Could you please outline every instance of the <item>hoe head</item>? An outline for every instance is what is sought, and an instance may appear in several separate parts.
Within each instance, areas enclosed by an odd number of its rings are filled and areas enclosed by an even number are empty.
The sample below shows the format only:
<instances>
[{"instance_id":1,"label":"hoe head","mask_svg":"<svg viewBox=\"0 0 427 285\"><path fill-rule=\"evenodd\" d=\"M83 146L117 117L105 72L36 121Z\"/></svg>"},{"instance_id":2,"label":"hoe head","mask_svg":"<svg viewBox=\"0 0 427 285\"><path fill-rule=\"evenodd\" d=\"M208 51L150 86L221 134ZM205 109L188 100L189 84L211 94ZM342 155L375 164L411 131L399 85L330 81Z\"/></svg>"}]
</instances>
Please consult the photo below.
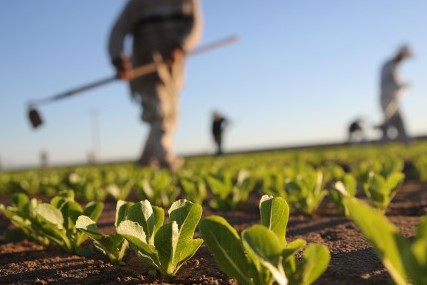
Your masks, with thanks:
<instances>
[{"instance_id":1,"label":"hoe head","mask_svg":"<svg viewBox=\"0 0 427 285\"><path fill-rule=\"evenodd\" d=\"M41 117L39 113L33 106L29 106L28 112L28 116L32 126L34 129L40 126L43 122Z\"/></svg>"}]
</instances>

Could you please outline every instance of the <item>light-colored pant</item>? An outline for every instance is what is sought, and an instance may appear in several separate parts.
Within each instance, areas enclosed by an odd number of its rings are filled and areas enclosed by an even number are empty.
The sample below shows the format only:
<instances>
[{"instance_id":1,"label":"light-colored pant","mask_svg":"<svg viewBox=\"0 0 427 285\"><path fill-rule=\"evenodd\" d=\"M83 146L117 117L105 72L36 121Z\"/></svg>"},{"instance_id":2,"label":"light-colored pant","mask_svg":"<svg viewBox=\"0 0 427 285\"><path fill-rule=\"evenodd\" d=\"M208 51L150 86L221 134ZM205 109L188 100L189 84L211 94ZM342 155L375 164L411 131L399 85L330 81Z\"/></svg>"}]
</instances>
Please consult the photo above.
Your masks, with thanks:
<instances>
[{"instance_id":1,"label":"light-colored pant","mask_svg":"<svg viewBox=\"0 0 427 285\"><path fill-rule=\"evenodd\" d=\"M132 91L139 96L142 108L142 120L150 125L150 130L147 138L140 158L139 163L143 165L149 165L153 163L158 163L160 167L171 168L176 159L176 155L173 149L172 141L178 118L179 98L179 94L183 84L183 75L184 61L179 61L171 65L161 64L157 72L140 78L135 80L131 83Z\"/></svg>"},{"instance_id":2,"label":"light-colored pant","mask_svg":"<svg viewBox=\"0 0 427 285\"><path fill-rule=\"evenodd\" d=\"M410 142L410 137L407 135L402 117L399 110L397 110L389 118L385 120L383 125L382 128L383 135L382 136L382 142L386 142L389 140L388 133L389 129L393 127L396 129L397 133L397 139L401 142L407 144L411 143Z\"/></svg>"}]
</instances>

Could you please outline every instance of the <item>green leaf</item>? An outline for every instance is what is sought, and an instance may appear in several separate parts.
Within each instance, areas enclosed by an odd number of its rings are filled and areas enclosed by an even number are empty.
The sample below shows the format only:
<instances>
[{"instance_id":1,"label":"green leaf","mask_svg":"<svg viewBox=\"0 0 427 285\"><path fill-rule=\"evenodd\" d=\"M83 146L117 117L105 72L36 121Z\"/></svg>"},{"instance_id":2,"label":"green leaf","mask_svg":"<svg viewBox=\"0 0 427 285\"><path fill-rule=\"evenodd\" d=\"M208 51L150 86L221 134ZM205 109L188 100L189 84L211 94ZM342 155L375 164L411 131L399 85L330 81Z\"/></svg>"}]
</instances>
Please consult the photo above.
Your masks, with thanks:
<instances>
[{"instance_id":1,"label":"green leaf","mask_svg":"<svg viewBox=\"0 0 427 285\"><path fill-rule=\"evenodd\" d=\"M224 218L217 216L211 216L201 220L200 225L201 234L205 242L219 267L229 276L237 279L238 283L244 285L253 283L250 270L251 266L245 254L242 243L236 231Z\"/></svg>"},{"instance_id":2,"label":"green leaf","mask_svg":"<svg viewBox=\"0 0 427 285\"><path fill-rule=\"evenodd\" d=\"M294 255L296 252L302 248L307 244L305 240L301 239L297 239L291 242L286 245L286 248L283 249L282 254L283 259L285 260L290 256Z\"/></svg>"},{"instance_id":3,"label":"green leaf","mask_svg":"<svg viewBox=\"0 0 427 285\"><path fill-rule=\"evenodd\" d=\"M157 255L157 251L153 246L146 243L146 235L142 227L138 223L128 220L121 222L117 229L117 233L125 238L132 244L145 254L150 255Z\"/></svg>"},{"instance_id":4,"label":"green leaf","mask_svg":"<svg viewBox=\"0 0 427 285\"><path fill-rule=\"evenodd\" d=\"M242 232L242 240L245 248L249 255L250 256L255 256L257 260L263 266L268 269L278 284L285 285L287 284L287 280L281 262L282 243L275 233L262 225L255 225Z\"/></svg>"},{"instance_id":5,"label":"green leaf","mask_svg":"<svg viewBox=\"0 0 427 285\"><path fill-rule=\"evenodd\" d=\"M200 247L203 244L204 240L199 238L200 239L194 239L187 242L185 247L179 252L179 257L177 261L178 261L177 269L176 272L180 267L181 265L194 256L194 255Z\"/></svg>"},{"instance_id":6,"label":"green leaf","mask_svg":"<svg viewBox=\"0 0 427 285\"><path fill-rule=\"evenodd\" d=\"M62 205L62 207L58 210L60 210L64 219L64 228L69 231L73 229L75 225L75 222L79 216L83 214L83 211L81 206L77 203L73 201L69 200Z\"/></svg>"},{"instance_id":7,"label":"green leaf","mask_svg":"<svg viewBox=\"0 0 427 285\"><path fill-rule=\"evenodd\" d=\"M117 263L121 262L125 254L126 250L128 246L128 242L121 236L117 234L112 235L108 236L100 233L98 228L95 222L88 217L81 215L78 219L76 223L76 228L82 231L94 240L94 244L96 248L106 255L112 262Z\"/></svg>"},{"instance_id":8,"label":"green leaf","mask_svg":"<svg viewBox=\"0 0 427 285\"><path fill-rule=\"evenodd\" d=\"M177 263L174 261L176 253L176 249L179 237L179 233L178 224L174 221L173 221L162 226L158 231L154 239L154 244L158 252L159 259L162 266L162 270L164 275L168 276L172 276L174 275Z\"/></svg>"},{"instance_id":9,"label":"green leaf","mask_svg":"<svg viewBox=\"0 0 427 285\"><path fill-rule=\"evenodd\" d=\"M44 203L40 204L35 208L36 214L40 217L45 221L56 226L59 229L63 229L64 219L62 213L58 209L51 205L49 204Z\"/></svg>"},{"instance_id":10,"label":"green leaf","mask_svg":"<svg viewBox=\"0 0 427 285\"><path fill-rule=\"evenodd\" d=\"M101 202L91 201L93 202L88 203L83 211L83 214L91 218L92 220L97 221L101 214L104 207L104 204Z\"/></svg>"},{"instance_id":11,"label":"green leaf","mask_svg":"<svg viewBox=\"0 0 427 285\"><path fill-rule=\"evenodd\" d=\"M118 202L117 200L116 209L115 225L117 228L119 224L126 219L128 209L135 203L128 202L121 200L119 200Z\"/></svg>"},{"instance_id":12,"label":"green leaf","mask_svg":"<svg viewBox=\"0 0 427 285\"><path fill-rule=\"evenodd\" d=\"M328 249L326 246L318 244L309 244L303 254L303 273L301 274L303 277L303 285L307 285L311 284L320 277L327 268L330 260L330 254Z\"/></svg>"},{"instance_id":13,"label":"green leaf","mask_svg":"<svg viewBox=\"0 0 427 285\"><path fill-rule=\"evenodd\" d=\"M206 182L211 192L220 197L224 199L225 198L228 196L232 189L232 187L229 187L231 186L224 183L220 180L212 176L208 176L204 179L206 179Z\"/></svg>"},{"instance_id":14,"label":"green leaf","mask_svg":"<svg viewBox=\"0 0 427 285\"><path fill-rule=\"evenodd\" d=\"M402 236L394 225L388 221L386 217L378 210L372 208L355 198L345 197L344 202L348 209L350 216L368 240L374 247L377 254L382 261L384 265L388 270L394 281L398 284L408 284L409 277L407 272L407 268L416 267L416 262L413 256L409 254L410 250L407 240Z\"/></svg>"},{"instance_id":15,"label":"green leaf","mask_svg":"<svg viewBox=\"0 0 427 285\"><path fill-rule=\"evenodd\" d=\"M158 207L152 206L148 200L144 200L129 207L127 213L127 219L136 222L143 227L147 239L147 243L153 244L152 240L155 234L159 227L163 224L164 218L164 213L163 209Z\"/></svg>"},{"instance_id":16,"label":"green leaf","mask_svg":"<svg viewBox=\"0 0 427 285\"><path fill-rule=\"evenodd\" d=\"M355 196L357 192L357 181L355 177L351 174L345 174L342 178L342 182L347 192L350 196Z\"/></svg>"},{"instance_id":17,"label":"green leaf","mask_svg":"<svg viewBox=\"0 0 427 285\"><path fill-rule=\"evenodd\" d=\"M83 231L92 238L96 240L105 237L99 230L96 224L91 218L87 216L82 215L77 218L75 227Z\"/></svg>"},{"instance_id":18,"label":"green leaf","mask_svg":"<svg viewBox=\"0 0 427 285\"><path fill-rule=\"evenodd\" d=\"M28 205L30 201L28 196L26 194L22 193L17 193L12 196L12 202L20 212L25 213L25 211L28 216Z\"/></svg>"},{"instance_id":19,"label":"green leaf","mask_svg":"<svg viewBox=\"0 0 427 285\"><path fill-rule=\"evenodd\" d=\"M417 232L413 243L411 247L411 251L417 261L418 265L419 266L415 267L409 268L412 278L415 284L427 284L427 273L426 275L427 269L427 216L421 217L421 219L417 228Z\"/></svg>"},{"instance_id":20,"label":"green leaf","mask_svg":"<svg viewBox=\"0 0 427 285\"><path fill-rule=\"evenodd\" d=\"M267 195L263 195L261 199L259 207L260 207L261 224L265 226L276 234L282 245L282 246L286 245L286 231L289 215L289 209L288 205L284 199L280 197L273 198L273 197Z\"/></svg>"},{"instance_id":21,"label":"green leaf","mask_svg":"<svg viewBox=\"0 0 427 285\"><path fill-rule=\"evenodd\" d=\"M394 173L390 175L386 181L386 186L388 190L389 191L388 196L390 199L391 200L394 196L397 191L403 183L405 178L405 176L404 174L399 172L400 173Z\"/></svg>"},{"instance_id":22,"label":"green leaf","mask_svg":"<svg viewBox=\"0 0 427 285\"><path fill-rule=\"evenodd\" d=\"M202 206L183 199L173 202L169 211L170 221L176 221L179 229L179 235L176 249L177 253L174 260L174 263L177 263L184 259L186 259L189 255L193 255L194 253L191 248L187 248L189 243L191 243L193 239L195 230L199 222L202 215Z\"/></svg>"},{"instance_id":23,"label":"green leaf","mask_svg":"<svg viewBox=\"0 0 427 285\"><path fill-rule=\"evenodd\" d=\"M202 206L183 199L182 199L173 203L168 211L171 221L176 221L180 230L180 236L185 240L192 239L195 230L201 217L202 213Z\"/></svg>"}]
</instances>

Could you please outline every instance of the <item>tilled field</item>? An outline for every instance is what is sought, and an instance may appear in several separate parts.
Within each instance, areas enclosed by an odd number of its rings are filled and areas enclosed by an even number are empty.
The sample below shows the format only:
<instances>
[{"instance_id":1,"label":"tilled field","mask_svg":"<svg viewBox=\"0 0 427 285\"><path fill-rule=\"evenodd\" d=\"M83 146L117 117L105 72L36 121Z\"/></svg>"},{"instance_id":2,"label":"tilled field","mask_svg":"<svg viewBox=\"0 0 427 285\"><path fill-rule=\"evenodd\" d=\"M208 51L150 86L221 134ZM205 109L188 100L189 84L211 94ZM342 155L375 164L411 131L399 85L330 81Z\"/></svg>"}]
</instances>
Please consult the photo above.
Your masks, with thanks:
<instances>
[{"instance_id":1,"label":"tilled field","mask_svg":"<svg viewBox=\"0 0 427 285\"><path fill-rule=\"evenodd\" d=\"M130 251L125 258L126 265L120 266L111 264L106 257L97 251L90 257L82 257L64 253L54 248L46 248L29 241L6 243L0 240L0 284L238 284L235 280L229 278L219 270L204 244L192 259L182 267L177 276L170 280L163 280L150 277L144 267ZM291 214L287 231L287 239L303 238L309 242L325 244L331 252L331 261L327 270L314 284L388 284L392 282L387 272L364 237L350 220L337 214L333 204L326 199L314 216L304 216ZM405 183L392 202L387 212L387 216L400 230L404 236L409 238L414 235L415 229L420 217L427 213L427 184L409 181ZM224 216L239 232L251 225L259 222L258 202L261 195L253 195L246 203L241 205L238 210L225 213L214 212L208 208L204 208L204 216L215 214ZM115 202L106 202L103 214L98 222L105 233L112 232L115 213ZM12 226L4 216L0 216L0 232ZM2 196L0 203L8 203L9 197Z\"/></svg>"}]
</instances>

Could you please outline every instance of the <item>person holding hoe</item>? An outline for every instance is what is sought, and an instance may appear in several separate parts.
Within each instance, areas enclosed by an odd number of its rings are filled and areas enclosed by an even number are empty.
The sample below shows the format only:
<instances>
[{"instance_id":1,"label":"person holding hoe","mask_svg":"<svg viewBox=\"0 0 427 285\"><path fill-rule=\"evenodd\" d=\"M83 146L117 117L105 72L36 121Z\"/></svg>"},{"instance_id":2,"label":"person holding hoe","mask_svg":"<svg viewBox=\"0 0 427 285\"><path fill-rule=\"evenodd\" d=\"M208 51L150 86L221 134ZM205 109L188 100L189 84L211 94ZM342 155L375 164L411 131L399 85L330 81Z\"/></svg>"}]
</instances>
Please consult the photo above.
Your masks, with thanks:
<instances>
[{"instance_id":1,"label":"person holding hoe","mask_svg":"<svg viewBox=\"0 0 427 285\"><path fill-rule=\"evenodd\" d=\"M176 127L178 116L178 99L184 80L184 67L186 54L198 43L201 33L202 18L199 0L129 0L113 26L110 35L108 47L110 57L120 79L129 80L132 97L141 104L142 110L141 119L151 126L141 155L137 163L142 166L156 166L174 171L179 169L184 161L175 154L172 144L173 134ZM133 67L141 66L152 62L156 62L156 71L141 77L133 78ZM132 56L125 52L124 45L127 36L131 36L133 41Z\"/></svg>"}]
</instances>

